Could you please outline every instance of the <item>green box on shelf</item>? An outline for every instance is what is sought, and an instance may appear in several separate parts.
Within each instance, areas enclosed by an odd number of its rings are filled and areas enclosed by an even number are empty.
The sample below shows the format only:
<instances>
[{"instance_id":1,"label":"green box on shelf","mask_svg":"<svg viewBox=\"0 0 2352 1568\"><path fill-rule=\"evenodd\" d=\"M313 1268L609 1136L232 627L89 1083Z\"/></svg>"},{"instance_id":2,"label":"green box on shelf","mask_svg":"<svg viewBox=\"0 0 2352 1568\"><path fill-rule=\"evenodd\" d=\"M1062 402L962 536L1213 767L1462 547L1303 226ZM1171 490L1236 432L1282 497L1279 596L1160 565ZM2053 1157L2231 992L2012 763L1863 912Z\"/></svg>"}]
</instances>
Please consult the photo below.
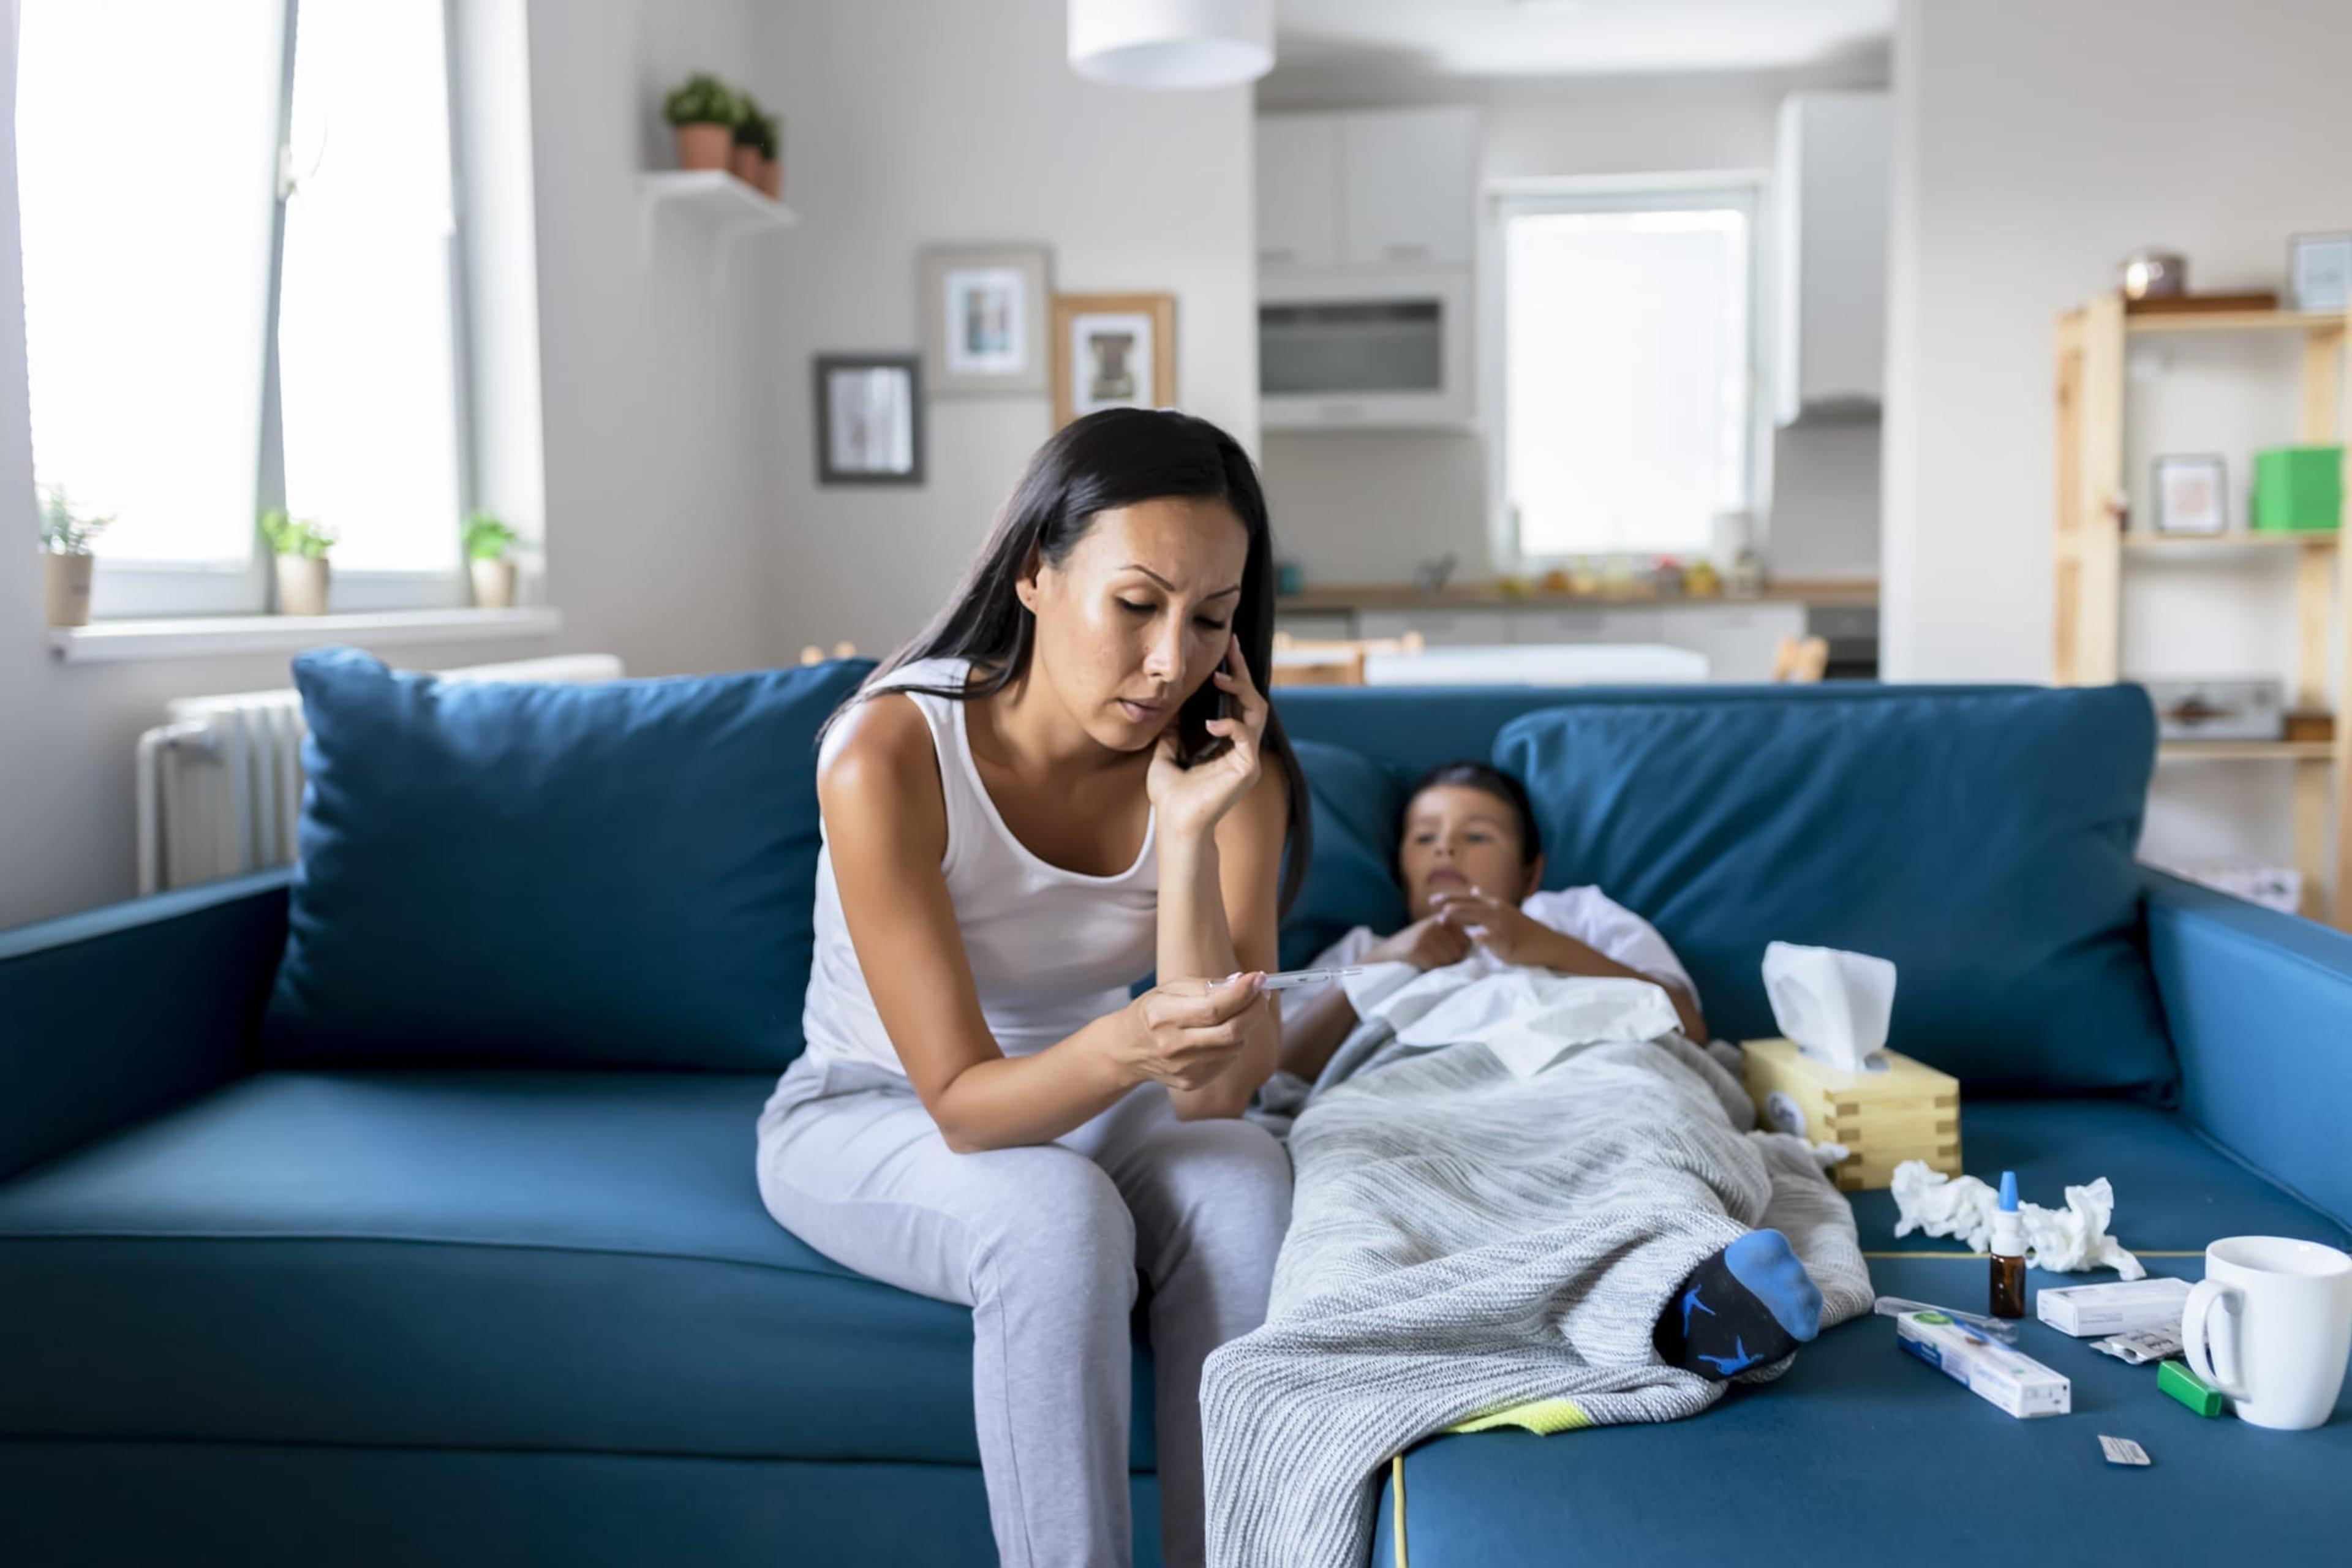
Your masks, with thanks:
<instances>
[{"instance_id":1,"label":"green box on shelf","mask_svg":"<svg viewBox=\"0 0 2352 1568\"><path fill-rule=\"evenodd\" d=\"M2330 531L2339 527L2344 447L2337 445L2288 447L2256 452L2252 526L2261 531Z\"/></svg>"}]
</instances>

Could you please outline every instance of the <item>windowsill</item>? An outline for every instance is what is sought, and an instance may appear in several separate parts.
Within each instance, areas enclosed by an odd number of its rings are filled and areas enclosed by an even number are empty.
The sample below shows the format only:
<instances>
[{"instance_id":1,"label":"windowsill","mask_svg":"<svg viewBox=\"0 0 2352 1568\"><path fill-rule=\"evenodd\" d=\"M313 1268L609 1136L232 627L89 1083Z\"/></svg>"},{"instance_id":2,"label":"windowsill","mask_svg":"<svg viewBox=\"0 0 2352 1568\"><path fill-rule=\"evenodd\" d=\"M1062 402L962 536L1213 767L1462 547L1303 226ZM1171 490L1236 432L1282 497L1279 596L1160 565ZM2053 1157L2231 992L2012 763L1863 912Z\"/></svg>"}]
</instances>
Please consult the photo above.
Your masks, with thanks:
<instances>
[{"instance_id":1,"label":"windowsill","mask_svg":"<svg viewBox=\"0 0 2352 1568\"><path fill-rule=\"evenodd\" d=\"M562 629L561 612L548 606L507 609L457 608L305 616L252 615L175 619L150 618L100 621L85 626L50 628L52 657L63 662L78 663L300 651L338 643L371 648L393 645L518 639L549 636Z\"/></svg>"}]
</instances>

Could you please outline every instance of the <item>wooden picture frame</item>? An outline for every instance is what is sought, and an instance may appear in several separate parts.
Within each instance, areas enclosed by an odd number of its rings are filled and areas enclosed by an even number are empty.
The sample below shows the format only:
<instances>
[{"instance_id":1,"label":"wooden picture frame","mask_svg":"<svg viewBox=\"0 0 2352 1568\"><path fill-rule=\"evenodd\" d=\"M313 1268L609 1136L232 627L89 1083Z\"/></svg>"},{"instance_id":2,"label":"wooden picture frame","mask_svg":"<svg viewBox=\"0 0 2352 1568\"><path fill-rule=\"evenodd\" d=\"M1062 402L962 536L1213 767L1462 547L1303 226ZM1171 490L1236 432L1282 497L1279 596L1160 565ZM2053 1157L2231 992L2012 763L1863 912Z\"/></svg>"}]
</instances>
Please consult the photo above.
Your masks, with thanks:
<instances>
[{"instance_id":1,"label":"wooden picture frame","mask_svg":"<svg viewBox=\"0 0 2352 1568\"><path fill-rule=\"evenodd\" d=\"M826 486L920 485L924 482L924 428L921 355L902 353L823 353L814 356L813 388L818 484Z\"/></svg>"},{"instance_id":2,"label":"wooden picture frame","mask_svg":"<svg viewBox=\"0 0 2352 1568\"><path fill-rule=\"evenodd\" d=\"M1055 295L1051 305L1054 426L1057 429L1084 415L1111 406L1174 407L1176 403L1175 296L1169 292Z\"/></svg>"},{"instance_id":3,"label":"wooden picture frame","mask_svg":"<svg viewBox=\"0 0 2352 1568\"><path fill-rule=\"evenodd\" d=\"M919 252L919 267L925 379L931 397L1035 395L1048 392L1050 345L1048 324L1052 268L1052 250L1042 245L930 246Z\"/></svg>"}]
</instances>

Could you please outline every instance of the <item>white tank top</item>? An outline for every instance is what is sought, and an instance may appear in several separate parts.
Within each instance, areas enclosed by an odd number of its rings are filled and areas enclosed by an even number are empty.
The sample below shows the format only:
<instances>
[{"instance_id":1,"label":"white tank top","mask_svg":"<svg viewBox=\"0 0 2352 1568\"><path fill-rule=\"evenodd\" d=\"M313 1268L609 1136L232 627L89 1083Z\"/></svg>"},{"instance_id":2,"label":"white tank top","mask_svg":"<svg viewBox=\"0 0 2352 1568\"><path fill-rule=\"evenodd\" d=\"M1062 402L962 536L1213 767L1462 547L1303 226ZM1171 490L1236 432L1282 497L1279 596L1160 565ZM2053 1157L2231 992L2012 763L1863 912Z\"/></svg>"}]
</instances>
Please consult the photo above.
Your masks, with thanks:
<instances>
[{"instance_id":1,"label":"white tank top","mask_svg":"<svg viewBox=\"0 0 2352 1568\"><path fill-rule=\"evenodd\" d=\"M1132 866L1113 876L1087 875L1048 865L1014 838L988 794L969 748L966 701L908 691L929 726L938 759L948 830L941 867L985 1021L1006 1057L1035 1053L1127 1004L1129 986L1154 966L1158 885L1154 820L1148 820L1142 847ZM814 963L803 1016L807 1058L818 1065L852 1061L905 1071L879 1016L844 921L829 846L821 849L815 881ZM892 671L877 690L911 683L959 688L968 676L968 660L936 658ZM888 975L884 984L923 984L922 975Z\"/></svg>"}]
</instances>

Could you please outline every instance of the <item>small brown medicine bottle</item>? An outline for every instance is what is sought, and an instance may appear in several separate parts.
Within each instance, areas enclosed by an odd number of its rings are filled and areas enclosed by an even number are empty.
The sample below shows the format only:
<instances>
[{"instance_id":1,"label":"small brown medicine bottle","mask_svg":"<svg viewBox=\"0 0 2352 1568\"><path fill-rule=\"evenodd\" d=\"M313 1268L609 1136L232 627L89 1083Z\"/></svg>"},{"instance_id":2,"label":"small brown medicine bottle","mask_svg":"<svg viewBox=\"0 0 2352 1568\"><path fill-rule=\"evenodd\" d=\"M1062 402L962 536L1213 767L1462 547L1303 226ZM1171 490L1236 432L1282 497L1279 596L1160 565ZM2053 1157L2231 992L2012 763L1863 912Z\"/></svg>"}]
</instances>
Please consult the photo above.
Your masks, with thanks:
<instances>
[{"instance_id":1,"label":"small brown medicine bottle","mask_svg":"<svg viewBox=\"0 0 2352 1568\"><path fill-rule=\"evenodd\" d=\"M1994 1215L1990 1247L1990 1314L1998 1318L2021 1319L2026 1316L2025 1259L2021 1214L2019 1209L2016 1177L2013 1172L2002 1173L1999 1205Z\"/></svg>"}]
</instances>

